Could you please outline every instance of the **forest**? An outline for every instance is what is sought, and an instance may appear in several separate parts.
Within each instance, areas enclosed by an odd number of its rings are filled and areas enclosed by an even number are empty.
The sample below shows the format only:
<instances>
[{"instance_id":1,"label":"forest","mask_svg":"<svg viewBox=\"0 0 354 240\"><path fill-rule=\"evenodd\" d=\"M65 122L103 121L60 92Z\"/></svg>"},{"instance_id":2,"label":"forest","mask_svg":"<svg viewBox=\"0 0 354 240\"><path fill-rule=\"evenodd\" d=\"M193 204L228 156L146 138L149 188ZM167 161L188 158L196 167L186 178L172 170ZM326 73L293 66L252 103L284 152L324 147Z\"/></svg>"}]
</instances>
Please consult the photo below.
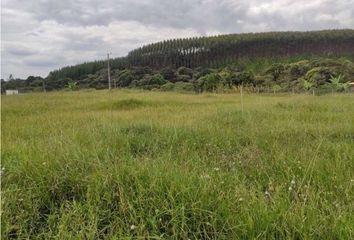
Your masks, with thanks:
<instances>
[{"instance_id":1,"label":"forest","mask_svg":"<svg viewBox=\"0 0 354 240\"><path fill-rule=\"evenodd\" d=\"M278 32L235 34L181 39L172 39L146 45L133 50L125 57L115 58L110 61L113 88L136 88L149 89L193 91L198 92L228 89L240 85L258 89L295 90L324 89L333 87L340 91L348 88L347 82L354 81L354 29L329 30L306 32ZM108 82L107 61L101 60L62 68L51 72L46 78L30 76L26 80L16 79L2 80L1 92L7 89L17 89L21 92L42 91L49 91L65 89L83 89L87 88L102 89L108 88Z\"/></svg>"}]
</instances>

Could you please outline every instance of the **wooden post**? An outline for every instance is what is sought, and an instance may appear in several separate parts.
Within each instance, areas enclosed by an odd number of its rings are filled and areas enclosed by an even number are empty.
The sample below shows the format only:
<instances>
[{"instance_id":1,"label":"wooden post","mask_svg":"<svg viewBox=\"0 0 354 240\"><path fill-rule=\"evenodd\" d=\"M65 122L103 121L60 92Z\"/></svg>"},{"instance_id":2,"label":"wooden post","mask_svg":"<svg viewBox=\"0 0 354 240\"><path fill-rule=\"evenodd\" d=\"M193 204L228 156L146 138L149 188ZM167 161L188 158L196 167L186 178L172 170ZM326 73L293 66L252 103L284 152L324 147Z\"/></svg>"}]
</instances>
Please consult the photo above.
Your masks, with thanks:
<instances>
[{"instance_id":1,"label":"wooden post","mask_svg":"<svg viewBox=\"0 0 354 240\"><path fill-rule=\"evenodd\" d=\"M242 117L243 117L244 108L243 103L243 84L241 84L241 90L240 88L241 98L241 103Z\"/></svg>"}]
</instances>

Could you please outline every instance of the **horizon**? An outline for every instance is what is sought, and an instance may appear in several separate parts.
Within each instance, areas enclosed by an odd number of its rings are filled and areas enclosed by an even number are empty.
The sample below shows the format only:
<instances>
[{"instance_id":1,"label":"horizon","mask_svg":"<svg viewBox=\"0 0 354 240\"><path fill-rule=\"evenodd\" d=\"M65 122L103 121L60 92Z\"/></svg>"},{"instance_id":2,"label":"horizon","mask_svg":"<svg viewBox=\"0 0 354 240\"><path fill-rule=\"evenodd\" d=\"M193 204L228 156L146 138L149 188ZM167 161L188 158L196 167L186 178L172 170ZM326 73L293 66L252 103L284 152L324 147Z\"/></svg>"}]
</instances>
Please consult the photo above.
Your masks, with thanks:
<instances>
[{"instance_id":1,"label":"horizon","mask_svg":"<svg viewBox=\"0 0 354 240\"><path fill-rule=\"evenodd\" d=\"M93 0L83 1L62 1L58 3L50 0L21 2L17 0L3 0L2 4L1 17L2 34L1 55L1 78L5 80L12 74L16 78L24 79L31 75L45 77L52 71L64 67L97 60L105 60L107 52L112 52L112 58L127 56L128 52L136 48L147 44L175 38L184 38L230 34L289 31L315 31L331 29L354 29L354 12L351 1L346 0L338 1L317 1L313 2L301 1L294 3L288 0L263 2L256 0L245 3L241 1L222 1L217 3L203 0L174 3L156 0L144 1L132 1L128 2L107 0L98 2Z\"/></svg>"}]
</instances>

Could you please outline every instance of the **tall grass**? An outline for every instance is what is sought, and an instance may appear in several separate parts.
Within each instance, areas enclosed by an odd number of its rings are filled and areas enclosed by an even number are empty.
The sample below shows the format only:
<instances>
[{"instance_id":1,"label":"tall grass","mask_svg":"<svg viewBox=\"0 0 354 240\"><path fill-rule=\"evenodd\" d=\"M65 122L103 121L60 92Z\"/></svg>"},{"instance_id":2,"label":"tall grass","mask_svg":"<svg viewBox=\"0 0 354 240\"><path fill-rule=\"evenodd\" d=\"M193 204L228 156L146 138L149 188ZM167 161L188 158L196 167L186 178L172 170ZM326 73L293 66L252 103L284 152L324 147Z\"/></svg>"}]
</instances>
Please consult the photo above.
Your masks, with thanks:
<instances>
[{"instance_id":1,"label":"tall grass","mask_svg":"<svg viewBox=\"0 0 354 240\"><path fill-rule=\"evenodd\" d=\"M244 110L242 115L240 95L222 94L189 95L173 93L143 92L122 90L110 92L103 91L32 94L2 97L1 206L1 239L129 239L134 238L171 239L354 239L353 203L354 151L354 94L312 97L305 95L281 96L243 95Z\"/></svg>"}]
</instances>

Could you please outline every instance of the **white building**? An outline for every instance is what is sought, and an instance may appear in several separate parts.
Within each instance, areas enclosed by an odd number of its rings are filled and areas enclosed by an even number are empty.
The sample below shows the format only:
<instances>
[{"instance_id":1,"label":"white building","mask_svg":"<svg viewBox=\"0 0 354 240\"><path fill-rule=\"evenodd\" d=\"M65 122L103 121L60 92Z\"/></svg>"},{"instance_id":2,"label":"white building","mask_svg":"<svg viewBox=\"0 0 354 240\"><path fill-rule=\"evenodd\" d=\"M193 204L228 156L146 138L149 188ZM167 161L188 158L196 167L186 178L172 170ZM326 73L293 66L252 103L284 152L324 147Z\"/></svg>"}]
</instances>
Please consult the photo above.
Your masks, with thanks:
<instances>
[{"instance_id":1,"label":"white building","mask_svg":"<svg viewBox=\"0 0 354 240\"><path fill-rule=\"evenodd\" d=\"M6 95L17 95L18 94L18 90L6 90Z\"/></svg>"}]
</instances>

